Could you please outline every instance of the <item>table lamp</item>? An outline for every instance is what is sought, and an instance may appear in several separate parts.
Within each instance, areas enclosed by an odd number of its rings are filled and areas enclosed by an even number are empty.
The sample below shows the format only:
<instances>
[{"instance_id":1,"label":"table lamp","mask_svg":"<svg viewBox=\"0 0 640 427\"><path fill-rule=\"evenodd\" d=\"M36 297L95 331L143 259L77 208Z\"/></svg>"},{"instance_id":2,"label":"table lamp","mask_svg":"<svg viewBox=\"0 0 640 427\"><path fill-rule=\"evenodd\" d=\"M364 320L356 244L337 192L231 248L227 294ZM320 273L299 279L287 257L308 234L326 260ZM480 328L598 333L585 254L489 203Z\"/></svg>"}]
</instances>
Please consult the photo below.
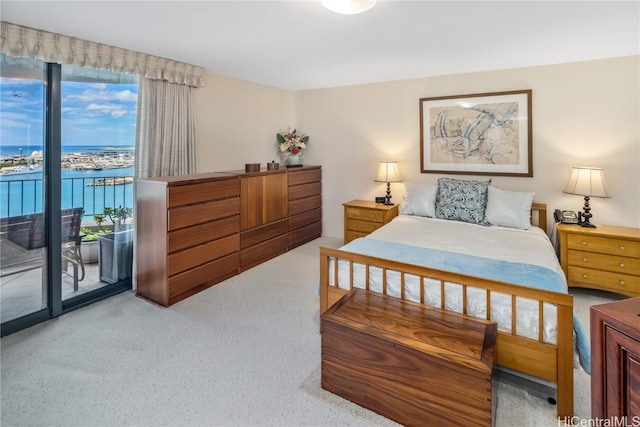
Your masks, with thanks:
<instances>
[{"instance_id":1,"label":"table lamp","mask_svg":"<svg viewBox=\"0 0 640 427\"><path fill-rule=\"evenodd\" d=\"M590 211L589 201L590 197L609 198L605 185L604 178L604 172L602 168L584 167L575 167L574 165L568 183L563 191L565 193L584 196L584 212L580 214L580 219L579 224L584 227L596 228L590 221L592 215Z\"/></svg>"},{"instance_id":2,"label":"table lamp","mask_svg":"<svg viewBox=\"0 0 640 427\"><path fill-rule=\"evenodd\" d=\"M387 190L384 205L391 206L395 204L391 202L390 182L402 182L399 172L398 166L396 161L380 161L377 172L375 182L387 182Z\"/></svg>"}]
</instances>

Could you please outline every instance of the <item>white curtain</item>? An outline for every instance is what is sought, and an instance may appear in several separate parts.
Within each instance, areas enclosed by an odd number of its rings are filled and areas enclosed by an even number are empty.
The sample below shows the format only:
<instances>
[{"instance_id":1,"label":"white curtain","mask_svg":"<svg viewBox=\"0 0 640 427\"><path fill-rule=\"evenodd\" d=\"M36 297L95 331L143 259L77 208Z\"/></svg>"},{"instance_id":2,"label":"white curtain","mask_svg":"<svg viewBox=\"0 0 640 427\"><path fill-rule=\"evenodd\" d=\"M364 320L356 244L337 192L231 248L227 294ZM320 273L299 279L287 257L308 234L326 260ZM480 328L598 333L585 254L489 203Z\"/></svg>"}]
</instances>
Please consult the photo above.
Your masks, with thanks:
<instances>
[{"instance_id":1,"label":"white curtain","mask_svg":"<svg viewBox=\"0 0 640 427\"><path fill-rule=\"evenodd\" d=\"M191 174L196 172L196 133L195 114L192 96L193 87L160 80L143 79L139 84L138 103L138 118L136 140L136 177L141 178Z\"/></svg>"}]
</instances>

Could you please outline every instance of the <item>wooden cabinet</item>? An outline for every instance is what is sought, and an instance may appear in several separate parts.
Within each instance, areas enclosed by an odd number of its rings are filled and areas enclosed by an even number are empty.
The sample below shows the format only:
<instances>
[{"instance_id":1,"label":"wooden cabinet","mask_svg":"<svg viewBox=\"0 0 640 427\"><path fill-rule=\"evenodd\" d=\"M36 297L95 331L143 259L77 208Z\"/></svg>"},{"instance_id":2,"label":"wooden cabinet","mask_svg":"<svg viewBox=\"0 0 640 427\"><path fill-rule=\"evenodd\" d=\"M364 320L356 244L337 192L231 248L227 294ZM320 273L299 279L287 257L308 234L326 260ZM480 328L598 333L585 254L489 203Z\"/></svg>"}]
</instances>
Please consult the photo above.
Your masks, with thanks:
<instances>
[{"instance_id":1,"label":"wooden cabinet","mask_svg":"<svg viewBox=\"0 0 640 427\"><path fill-rule=\"evenodd\" d=\"M618 422L626 417L628 424L623 425L636 425L640 420L640 298L633 298L590 307L590 320L592 360L591 385L591 397L592 419L608 419Z\"/></svg>"},{"instance_id":2,"label":"wooden cabinet","mask_svg":"<svg viewBox=\"0 0 640 427\"><path fill-rule=\"evenodd\" d=\"M399 205L394 205L390 206L363 200L354 200L343 204L344 208L344 242L345 244L359 237L363 237L387 223L397 216L399 211Z\"/></svg>"},{"instance_id":3,"label":"wooden cabinet","mask_svg":"<svg viewBox=\"0 0 640 427\"><path fill-rule=\"evenodd\" d=\"M320 237L322 231L321 166L305 166L297 168L291 168L287 170L288 178L288 222L287 226L288 234L288 239L287 248L289 250Z\"/></svg>"},{"instance_id":4,"label":"wooden cabinet","mask_svg":"<svg viewBox=\"0 0 640 427\"><path fill-rule=\"evenodd\" d=\"M285 169L277 171L249 172L239 172L241 187L241 198L240 271L248 269L287 251L287 175Z\"/></svg>"},{"instance_id":5,"label":"wooden cabinet","mask_svg":"<svg viewBox=\"0 0 640 427\"><path fill-rule=\"evenodd\" d=\"M560 252L561 264L570 287L580 287L597 289L613 292L632 297L640 296L640 229L627 227L600 225L596 228L585 228L574 225L559 224L558 229L560 240Z\"/></svg>"},{"instance_id":6,"label":"wooden cabinet","mask_svg":"<svg viewBox=\"0 0 640 427\"><path fill-rule=\"evenodd\" d=\"M240 237L239 233L240 197L240 182L237 176L218 173L212 173L175 177L141 179L137 181L136 213L137 221L136 263L137 269L137 294L160 305L168 306L236 274L239 264Z\"/></svg>"},{"instance_id":7,"label":"wooden cabinet","mask_svg":"<svg viewBox=\"0 0 640 427\"><path fill-rule=\"evenodd\" d=\"M248 172L236 171L143 179L137 180L136 195L137 239L136 245L137 295L161 305L168 306L232 276L281 254L294 247L320 236L322 226L321 199L321 174L319 165L289 170Z\"/></svg>"},{"instance_id":8,"label":"wooden cabinet","mask_svg":"<svg viewBox=\"0 0 640 427\"><path fill-rule=\"evenodd\" d=\"M360 289L354 288L321 316L321 382L322 388L406 426L493 426L496 400L492 380L497 326L495 322L427 307Z\"/></svg>"}]
</instances>

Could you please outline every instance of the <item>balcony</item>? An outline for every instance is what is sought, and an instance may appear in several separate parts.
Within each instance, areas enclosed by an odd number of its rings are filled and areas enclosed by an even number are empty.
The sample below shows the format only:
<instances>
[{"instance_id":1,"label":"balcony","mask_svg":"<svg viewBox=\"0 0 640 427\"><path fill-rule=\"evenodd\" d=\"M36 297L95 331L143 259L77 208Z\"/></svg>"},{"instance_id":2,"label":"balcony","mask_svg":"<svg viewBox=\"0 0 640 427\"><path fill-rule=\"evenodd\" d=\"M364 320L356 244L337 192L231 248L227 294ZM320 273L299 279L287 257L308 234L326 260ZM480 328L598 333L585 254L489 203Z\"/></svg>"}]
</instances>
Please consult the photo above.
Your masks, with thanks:
<instances>
[{"instance_id":1,"label":"balcony","mask_svg":"<svg viewBox=\"0 0 640 427\"><path fill-rule=\"evenodd\" d=\"M31 237L31 244L20 243L18 238L8 239L6 228L0 231L0 285L1 321L5 322L46 307L46 279L43 275L44 239L44 229L42 225L37 231L32 224L24 227L37 237ZM94 215L101 214L105 207L133 208L133 176L96 176L88 178L62 178L62 209L67 210L73 206L84 208L84 214L81 219L81 228L96 229ZM0 181L0 220L5 224L12 219L23 218L42 217L42 179L18 179L14 176L12 180ZM106 286L110 283L101 280L97 254L99 241L83 241L80 246L85 273L83 278L77 282L77 291L74 287L73 275L62 274L62 296L63 300ZM72 263L66 263L67 271L72 273ZM113 229L113 225L105 223L105 228ZM32 243L35 239L40 243Z\"/></svg>"}]
</instances>

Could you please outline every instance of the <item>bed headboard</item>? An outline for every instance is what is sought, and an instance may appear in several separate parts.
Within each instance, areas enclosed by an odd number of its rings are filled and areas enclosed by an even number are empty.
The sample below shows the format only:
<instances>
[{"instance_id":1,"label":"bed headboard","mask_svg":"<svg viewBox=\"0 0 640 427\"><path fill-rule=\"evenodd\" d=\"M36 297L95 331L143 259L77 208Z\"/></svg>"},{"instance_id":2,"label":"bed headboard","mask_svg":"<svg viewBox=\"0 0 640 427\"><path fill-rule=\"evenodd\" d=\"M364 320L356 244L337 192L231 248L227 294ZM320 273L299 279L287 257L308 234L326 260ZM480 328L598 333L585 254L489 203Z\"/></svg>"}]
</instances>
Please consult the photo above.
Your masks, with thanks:
<instances>
[{"instance_id":1,"label":"bed headboard","mask_svg":"<svg viewBox=\"0 0 640 427\"><path fill-rule=\"evenodd\" d=\"M537 203L533 202L531 208L531 223L539 227L545 231L545 234L547 231L547 205L543 203Z\"/></svg>"}]
</instances>

